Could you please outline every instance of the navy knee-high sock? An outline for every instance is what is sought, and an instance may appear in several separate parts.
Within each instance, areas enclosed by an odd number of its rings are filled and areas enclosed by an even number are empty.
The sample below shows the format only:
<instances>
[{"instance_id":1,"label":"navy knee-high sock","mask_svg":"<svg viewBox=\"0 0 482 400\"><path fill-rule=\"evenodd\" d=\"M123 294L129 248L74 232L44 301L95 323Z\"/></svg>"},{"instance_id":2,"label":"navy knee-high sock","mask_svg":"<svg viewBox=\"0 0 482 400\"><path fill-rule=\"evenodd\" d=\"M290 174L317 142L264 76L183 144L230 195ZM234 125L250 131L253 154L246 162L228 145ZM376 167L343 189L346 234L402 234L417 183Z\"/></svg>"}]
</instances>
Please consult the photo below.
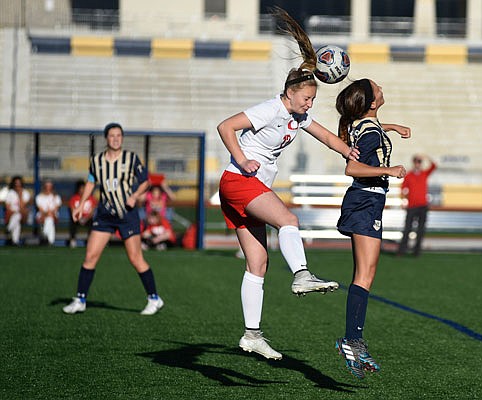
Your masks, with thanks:
<instances>
[{"instance_id":1,"label":"navy knee-high sock","mask_svg":"<svg viewBox=\"0 0 482 400\"><path fill-rule=\"evenodd\" d=\"M138 273L146 292L148 296L153 297L157 297L157 293L155 281L153 273L151 269L149 268L148 270L142 273Z\"/></svg>"},{"instance_id":2,"label":"navy knee-high sock","mask_svg":"<svg viewBox=\"0 0 482 400\"><path fill-rule=\"evenodd\" d=\"M77 291L77 297L84 299L87 297L87 294L95 274L95 269L91 270L86 268L82 265L79 273Z\"/></svg>"},{"instance_id":3,"label":"navy knee-high sock","mask_svg":"<svg viewBox=\"0 0 482 400\"><path fill-rule=\"evenodd\" d=\"M369 292L365 289L352 283L349 287L346 308L346 327L345 336L348 340L362 338L363 336L363 331L365 320L367 307Z\"/></svg>"}]
</instances>

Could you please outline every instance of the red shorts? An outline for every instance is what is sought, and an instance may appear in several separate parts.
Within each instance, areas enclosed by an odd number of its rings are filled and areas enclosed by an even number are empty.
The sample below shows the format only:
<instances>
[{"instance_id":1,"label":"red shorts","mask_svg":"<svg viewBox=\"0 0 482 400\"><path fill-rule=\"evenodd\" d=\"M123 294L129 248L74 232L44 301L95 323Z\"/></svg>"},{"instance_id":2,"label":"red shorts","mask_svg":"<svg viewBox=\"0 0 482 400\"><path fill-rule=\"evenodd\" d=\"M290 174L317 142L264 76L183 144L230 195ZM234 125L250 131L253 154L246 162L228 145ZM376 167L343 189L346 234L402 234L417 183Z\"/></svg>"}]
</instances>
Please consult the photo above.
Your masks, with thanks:
<instances>
[{"instance_id":1,"label":"red shorts","mask_svg":"<svg viewBox=\"0 0 482 400\"><path fill-rule=\"evenodd\" d=\"M247 176L227 171L225 171L221 178L219 192L221 203L221 207L228 229L253 227L254 226L264 226L265 223L257 219L246 214L245 209L250 202L261 194L272 191L257 178L253 176Z\"/></svg>"}]
</instances>

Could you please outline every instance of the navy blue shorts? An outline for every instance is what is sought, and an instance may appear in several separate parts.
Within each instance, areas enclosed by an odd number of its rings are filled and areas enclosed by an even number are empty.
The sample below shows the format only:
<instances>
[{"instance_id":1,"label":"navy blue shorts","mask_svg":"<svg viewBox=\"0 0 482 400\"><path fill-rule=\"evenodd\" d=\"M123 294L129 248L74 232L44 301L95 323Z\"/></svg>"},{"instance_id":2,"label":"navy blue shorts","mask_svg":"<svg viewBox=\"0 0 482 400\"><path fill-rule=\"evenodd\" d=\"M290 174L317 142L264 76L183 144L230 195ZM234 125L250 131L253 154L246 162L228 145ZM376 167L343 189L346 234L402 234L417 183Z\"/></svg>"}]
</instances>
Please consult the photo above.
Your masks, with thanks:
<instances>
[{"instance_id":1,"label":"navy blue shorts","mask_svg":"<svg viewBox=\"0 0 482 400\"><path fill-rule=\"evenodd\" d=\"M357 188L350 187L347 191L344 197L341 209L341 215L337 224L338 231L344 235L352 237L352 233L382 239L382 213L385 205L386 195Z\"/></svg>"},{"instance_id":2,"label":"navy blue shorts","mask_svg":"<svg viewBox=\"0 0 482 400\"><path fill-rule=\"evenodd\" d=\"M96 211L95 215L93 219L92 230L104 232L114 233L118 230L122 239L125 240L132 236L140 234L140 220L137 208L135 208L127 212L123 219L111 214L101 206L99 206Z\"/></svg>"}]
</instances>

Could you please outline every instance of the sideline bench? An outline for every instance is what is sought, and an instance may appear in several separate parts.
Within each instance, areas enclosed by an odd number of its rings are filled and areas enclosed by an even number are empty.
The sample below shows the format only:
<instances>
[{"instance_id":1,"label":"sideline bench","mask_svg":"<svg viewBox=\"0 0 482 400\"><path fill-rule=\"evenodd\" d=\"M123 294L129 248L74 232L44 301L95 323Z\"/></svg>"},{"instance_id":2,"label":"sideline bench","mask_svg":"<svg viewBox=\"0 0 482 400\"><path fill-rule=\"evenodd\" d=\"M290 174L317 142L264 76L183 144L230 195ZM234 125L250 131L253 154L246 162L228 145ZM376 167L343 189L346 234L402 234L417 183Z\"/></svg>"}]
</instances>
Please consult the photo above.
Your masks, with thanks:
<instances>
[{"instance_id":1,"label":"sideline bench","mask_svg":"<svg viewBox=\"0 0 482 400\"><path fill-rule=\"evenodd\" d=\"M348 239L337 231L336 226L340 213L340 208L345 191L351 184L353 178L341 175L293 175L289 178L292 184L291 188L293 211L298 217L300 224L300 231L302 238L308 241L315 239ZM456 233L465 232L482 233L482 211L478 210L473 211L467 210L449 210L438 207L430 209L427 218L426 231L431 232L443 232ZM386 206L383 213L383 239L394 241L401 240L405 221L406 211L402 208L401 191L402 180L390 177L390 189L387 195Z\"/></svg>"}]
</instances>

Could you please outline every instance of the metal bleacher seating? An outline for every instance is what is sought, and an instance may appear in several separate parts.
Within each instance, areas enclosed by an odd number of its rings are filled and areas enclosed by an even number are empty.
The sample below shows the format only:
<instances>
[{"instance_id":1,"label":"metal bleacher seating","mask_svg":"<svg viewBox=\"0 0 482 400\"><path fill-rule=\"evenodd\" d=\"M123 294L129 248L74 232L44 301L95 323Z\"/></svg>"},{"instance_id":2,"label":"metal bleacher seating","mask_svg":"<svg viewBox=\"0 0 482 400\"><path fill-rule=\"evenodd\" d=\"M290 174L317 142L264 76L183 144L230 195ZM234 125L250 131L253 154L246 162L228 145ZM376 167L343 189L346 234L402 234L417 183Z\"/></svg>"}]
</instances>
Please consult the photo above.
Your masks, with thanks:
<instances>
[{"instance_id":1,"label":"metal bleacher seating","mask_svg":"<svg viewBox=\"0 0 482 400\"><path fill-rule=\"evenodd\" d=\"M34 122L41 126L51 125L66 126L76 116L83 126L102 125L115 114L119 119L129 121L129 126L145 126L147 121L154 126L172 129L191 129L213 124L209 121L219 120L273 94L272 83L264 78L269 70L270 61L240 61L228 59L201 58L181 59L157 59L145 57L95 57L68 55L48 55L32 54L31 59L30 95L31 109L38 111L33 113Z\"/></svg>"},{"instance_id":2,"label":"metal bleacher seating","mask_svg":"<svg viewBox=\"0 0 482 400\"><path fill-rule=\"evenodd\" d=\"M290 179L292 186L291 190L292 196L293 211L299 219L301 235L305 240L346 238L335 229L340 213L340 208L345 191L352 181L350 177L339 175L292 175ZM482 210L451 210L440 208L433 208L429 210L427 222L427 232L441 232L458 233L463 232L482 233ZM397 241L401 239L404 226L405 214L400 196L400 180L390 178L390 189L387 195L386 205L383 215L383 239Z\"/></svg>"}]
</instances>

